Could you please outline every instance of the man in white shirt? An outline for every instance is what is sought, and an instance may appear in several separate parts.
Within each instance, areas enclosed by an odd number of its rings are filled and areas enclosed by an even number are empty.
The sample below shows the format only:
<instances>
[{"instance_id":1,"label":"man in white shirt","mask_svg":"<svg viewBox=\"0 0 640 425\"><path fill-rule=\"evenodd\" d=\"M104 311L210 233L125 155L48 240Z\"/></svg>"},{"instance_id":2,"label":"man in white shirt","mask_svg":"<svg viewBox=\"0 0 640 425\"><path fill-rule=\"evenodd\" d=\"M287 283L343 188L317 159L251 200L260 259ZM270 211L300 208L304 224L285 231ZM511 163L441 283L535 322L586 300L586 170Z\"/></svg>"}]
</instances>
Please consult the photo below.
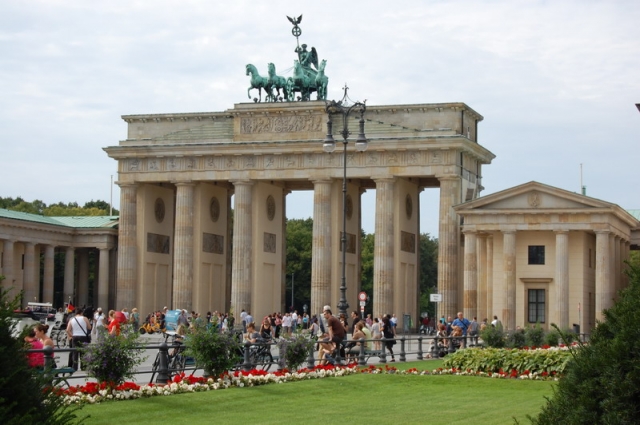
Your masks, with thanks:
<instances>
[{"instance_id":1,"label":"man in white shirt","mask_svg":"<svg viewBox=\"0 0 640 425\"><path fill-rule=\"evenodd\" d=\"M293 310L295 311L291 314L291 332L293 332L297 329L298 319L297 310Z\"/></svg>"},{"instance_id":2,"label":"man in white shirt","mask_svg":"<svg viewBox=\"0 0 640 425\"><path fill-rule=\"evenodd\" d=\"M243 309L240 315L240 319L243 327L243 333L246 333L246 320L247 312Z\"/></svg>"},{"instance_id":3,"label":"man in white shirt","mask_svg":"<svg viewBox=\"0 0 640 425\"><path fill-rule=\"evenodd\" d=\"M283 333L288 336L291 332L291 316L287 313L286 313L282 320Z\"/></svg>"}]
</instances>

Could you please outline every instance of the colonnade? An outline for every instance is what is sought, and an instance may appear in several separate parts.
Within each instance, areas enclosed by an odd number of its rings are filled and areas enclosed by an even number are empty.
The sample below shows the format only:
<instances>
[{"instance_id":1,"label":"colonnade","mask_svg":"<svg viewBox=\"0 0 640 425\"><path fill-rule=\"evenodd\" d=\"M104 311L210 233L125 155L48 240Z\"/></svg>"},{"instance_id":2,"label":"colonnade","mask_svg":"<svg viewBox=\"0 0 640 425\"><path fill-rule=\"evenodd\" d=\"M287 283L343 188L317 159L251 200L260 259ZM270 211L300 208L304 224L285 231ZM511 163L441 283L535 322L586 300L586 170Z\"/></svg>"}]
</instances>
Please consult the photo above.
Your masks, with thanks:
<instances>
[{"instance_id":1,"label":"colonnade","mask_svg":"<svg viewBox=\"0 0 640 425\"><path fill-rule=\"evenodd\" d=\"M628 284L624 269L624 260L629 257L630 241L611 231L595 230L595 252L593 256L586 243L584 250L585 264L576 260L571 261L570 234L583 234L576 237L588 239L593 232L559 229L552 232L554 236L554 268L552 273L525 274L519 273L517 264L526 264L523 249L518 243L519 231L512 229L494 232L464 231L464 317L490 318L495 314L500 318L507 329L513 329L523 324L525 311L517 308L518 285L524 282L548 283L554 303L550 305L548 323L555 323L562 329L567 329L573 324L571 320L588 324L590 315L599 321L603 320L602 312L612 306L619 291ZM500 237L501 258L494 258L494 241ZM592 306L588 302L589 282L592 278L594 283ZM570 261L574 278L574 285L570 279ZM580 309L577 314L570 315L570 309ZM494 270L494 262L501 265L500 270ZM493 311L497 305L501 306L500 311ZM591 275L587 270L595 268ZM578 253L578 258L582 258L582 253Z\"/></svg>"},{"instance_id":2,"label":"colonnade","mask_svg":"<svg viewBox=\"0 0 640 425\"><path fill-rule=\"evenodd\" d=\"M170 235L172 241L169 256L171 275L169 296L151 299L152 285L157 285L145 265L153 260L140 244L146 242L145 229L141 234L139 215L149 209L157 187L146 183L122 183L121 190L117 288L117 308L139 306L145 309L157 309L163 305L200 311L218 309L237 312L244 310L251 311L256 317L285 309L284 290L285 278L284 212L277 211L283 217L270 222L268 206L265 210L261 201L275 189L277 207L286 205L287 182L267 182L251 179L230 180L227 190L234 195L232 254L228 263L224 263L224 255L221 251L221 267L231 267L231 292L223 291L225 300L202 300L199 294L212 293L205 288L210 285L223 287L226 273L222 273L219 280L211 279L208 273L203 274L205 261L197 256L203 249L201 240L206 219L198 215L199 201L207 197L206 188L214 183L191 181L175 183L175 216L158 228L158 232ZM357 294L360 289L360 196L365 188L374 187L376 191L376 206L375 213L375 229L373 309L375 313L418 314L419 224L419 193L421 189L417 183L405 178L384 177L374 179L369 183L358 180L349 182L347 217L347 299L351 310L358 310ZM335 308L340 296L339 289L341 265L340 244L342 208L341 182L337 179L313 178L313 231L310 312L318 314L327 303ZM447 211L446 219L441 221L441 239L452 241L450 249L441 250L439 260L448 270L456 271L457 247L453 242L459 233L455 215ZM446 196L441 196L441 209L446 211L459 201L459 176L440 179ZM263 241L267 236L278 242L272 256ZM447 281L444 288L455 295L456 286ZM165 209L173 210L171 203Z\"/></svg>"},{"instance_id":3,"label":"colonnade","mask_svg":"<svg viewBox=\"0 0 640 425\"><path fill-rule=\"evenodd\" d=\"M58 247L52 244L40 243L33 240L26 241L18 239L0 239L2 261L0 271L0 275L4 275L3 287L10 290L10 296L16 296L20 290L24 291L23 296L22 307L26 307L27 302L49 302L55 305L56 296L54 292L54 256L57 248L64 253L64 281L61 290L62 294L57 296L65 303L70 301L75 305L85 305L102 306L106 309L110 304L110 275L115 264L115 260L110 258L114 249L108 247L92 248L66 246ZM93 288L93 299L89 298L89 279L90 269L89 250L97 250L97 258ZM43 269L41 274L41 256Z\"/></svg>"}]
</instances>

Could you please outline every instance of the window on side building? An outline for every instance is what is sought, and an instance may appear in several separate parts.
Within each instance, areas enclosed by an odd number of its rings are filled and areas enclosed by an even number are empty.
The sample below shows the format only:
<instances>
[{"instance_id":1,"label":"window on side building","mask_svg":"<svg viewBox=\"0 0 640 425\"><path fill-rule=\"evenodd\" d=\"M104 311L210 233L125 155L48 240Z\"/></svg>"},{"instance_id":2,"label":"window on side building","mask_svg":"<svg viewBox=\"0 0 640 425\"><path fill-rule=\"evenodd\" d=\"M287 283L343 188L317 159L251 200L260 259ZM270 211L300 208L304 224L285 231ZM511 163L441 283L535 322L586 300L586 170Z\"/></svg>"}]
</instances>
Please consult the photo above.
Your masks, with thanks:
<instances>
[{"instance_id":1,"label":"window on side building","mask_svg":"<svg viewBox=\"0 0 640 425\"><path fill-rule=\"evenodd\" d=\"M530 245L532 246L528 246L528 265L545 265L545 246Z\"/></svg>"},{"instance_id":2,"label":"window on side building","mask_svg":"<svg viewBox=\"0 0 640 425\"><path fill-rule=\"evenodd\" d=\"M546 298L545 289L528 289L528 323L545 323L545 308Z\"/></svg>"}]
</instances>

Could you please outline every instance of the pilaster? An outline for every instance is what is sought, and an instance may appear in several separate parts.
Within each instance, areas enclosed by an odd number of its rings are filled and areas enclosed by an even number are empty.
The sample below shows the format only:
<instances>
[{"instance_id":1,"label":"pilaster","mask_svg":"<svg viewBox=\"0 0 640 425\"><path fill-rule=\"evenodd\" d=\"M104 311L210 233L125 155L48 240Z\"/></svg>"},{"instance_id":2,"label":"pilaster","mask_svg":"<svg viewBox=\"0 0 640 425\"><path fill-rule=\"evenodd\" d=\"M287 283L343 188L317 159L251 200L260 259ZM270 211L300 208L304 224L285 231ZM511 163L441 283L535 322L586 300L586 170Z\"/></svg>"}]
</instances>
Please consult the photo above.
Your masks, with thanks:
<instances>
[{"instance_id":1,"label":"pilaster","mask_svg":"<svg viewBox=\"0 0 640 425\"><path fill-rule=\"evenodd\" d=\"M556 300L555 313L558 326L562 329L567 329L569 326L569 233L566 231L558 231L555 233L556 239L556 267L555 274Z\"/></svg>"}]
</instances>

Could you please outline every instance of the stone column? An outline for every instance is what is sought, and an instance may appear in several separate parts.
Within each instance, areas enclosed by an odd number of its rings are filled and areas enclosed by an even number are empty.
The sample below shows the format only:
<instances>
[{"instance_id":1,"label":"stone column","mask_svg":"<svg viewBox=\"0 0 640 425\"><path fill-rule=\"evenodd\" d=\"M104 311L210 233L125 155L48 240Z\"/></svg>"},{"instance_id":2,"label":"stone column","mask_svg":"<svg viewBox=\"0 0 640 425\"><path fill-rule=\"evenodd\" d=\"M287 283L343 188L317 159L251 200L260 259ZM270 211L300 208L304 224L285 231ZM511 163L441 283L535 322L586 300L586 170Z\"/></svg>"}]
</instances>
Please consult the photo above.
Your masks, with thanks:
<instances>
[{"instance_id":1,"label":"stone column","mask_svg":"<svg viewBox=\"0 0 640 425\"><path fill-rule=\"evenodd\" d=\"M24 294L24 306L26 306L26 302L33 301L37 301L39 294L39 285L36 285L35 274L35 244L32 242L25 242L24 269L24 278L23 282Z\"/></svg>"},{"instance_id":2,"label":"stone column","mask_svg":"<svg viewBox=\"0 0 640 425\"><path fill-rule=\"evenodd\" d=\"M619 291L622 289L622 275L621 238L615 235L613 249L614 247L614 266L612 269L614 276L613 294L612 295L615 300L617 300Z\"/></svg>"},{"instance_id":3,"label":"stone column","mask_svg":"<svg viewBox=\"0 0 640 425\"><path fill-rule=\"evenodd\" d=\"M104 311L108 309L109 301L108 303L109 295L109 261L110 249L106 248L99 248L99 274L97 306L95 307L102 307Z\"/></svg>"},{"instance_id":4,"label":"stone column","mask_svg":"<svg viewBox=\"0 0 640 425\"><path fill-rule=\"evenodd\" d=\"M15 241L11 240L4 240L2 272L5 278L3 282L3 286L10 289L14 288L9 292L10 300L20 292L15 289L14 262L14 249Z\"/></svg>"},{"instance_id":5,"label":"stone column","mask_svg":"<svg viewBox=\"0 0 640 425\"><path fill-rule=\"evenodd\" d=\"M87 248L83 248L78 250L77 256L78 260L78 281L76 297L76 301L79 306L89 306L88 290L89 282L88 283L89 275L89 253Z\"/></svg>"},{"instance_id":6,"label":"stone column","mask_svg":"<svg viewBox=\"0 0 640 425\"><path fill-rule=\"evenodd\" d=\"M116 309L129 308L136 302L137 265L137 184L120 184L121 192L120 211L118 241L118 249L116 295Z\"/></svg>"},{"instance_id":7,"label":"stone column","mask_svg":"<svg viewBox=\"0 0 640 425\"><path fill-rule=\"evenodd\" d=\"M251 293L253 252L252 247L252 192L253 182L245 180L233 181L235 191L234 206L233 239L232 276L231 303L234 311L239 312L243 310L251 311Z\"/></svg>"},{"instance_id":8,"label":"stone column","mask_svg":"<svg viewBox=\"0 0 640 425\"><path fill-rule=\"evenodd\" d=\"M393 296L394 284L394 206L393 202L394 196L395 179L384 178L374 180L376 185L375 237L374 254L373 299L373 313L376 317L382 314L393 313L394 300Z\"/></svg>"},{"instance_id":9,"label":"stone column","mask_svg":"<svg viewBox=\"0 0 640 425\"><path fill-rule=\"evenodd\" d=\"M596 271L595 294L595 316L597 321L604 321L603 310L611 307L612 303L610 288L611 281L610 278L610 268L611 264L610 257L609 237L610 233L607 231L596 231Z\"/></svg>"},{"instance_id":10,"label":"stone column","mask_svg":"<svg viewBox=\"0 0 640 425\"><path fill-rule=\"evenodd\" d=\"M502 313L502 319L507 330L514 330L516 326L516 231L505 231L503 234L503 267L504 279L506 290L506 301L505 308Z\"/></svg>"},{"instance_id":11,"label":"stone column","mask_svg":"<svg viewBox=\"0 0 640 425\"><path fill-rule=\"evenodd\" d=\"M630 260L630 240L621 240L621 245L622 255L623 260L628 261ZM623 263L622 268L622 276L621 289L625 289L629 283L629 278L626 272L629 268L629 265L627 263Z\"/></svg>"},{"instance_id":12,"label":"stone column","mask_svg":"<svg viewBox=\"0 0 640 425\"><path fill-rule=\"evenodd\" d=\"M452 206L459 204L461 199L460 188L460 176L447 176L439 178L440 186L440 195L438 249L438 291L442 296L442 301L438 305L438 317L455 315L458 310L458 258L459 236L459 219Z\"/></svg>"},{"instance_id":13,"label":"stone column","mask_svg":"<svg viewBox=\"0 0 640 425\"><path fill-rule=\"evenodd\" d=\"M487 234L478 234L476 239L477 261L477 281L478 285L477 310L476 315L479 322L484 318L488 318L487 303Z\"/></svg>"},{"instance_id":14,"label":"stone column","mask_svg":"<svg viewBox=\"0 0 640 425\"><path fill-rule=\"evenodd\" d=\"M321 313L324 305L330 304L331 298L331 197L332 180L319 180L313 182L314 186L313 233L312 246L311 295L311 314L317 314Z\"/></svg>"},{"instance_id":15,"label":"stone column","mask_svg":"<svg viewBox=\"0 0 640 425\"><path fill-rule=\"evenodd\" d=\"M193 218L194 216L194 189L195 185L191 182L177 182L175 230L174 243L174 259L172 303L175 309L185 309L192 312L193 300L194 236Z\"/></svg>"},{"instance_id":16,"label":"stone column","mask_svg":"<svg viewBox=\"0 0 640 425\"><path fill-rule=\"evenodd\" d=\"M486 240L487 258L486 268L487 282L487 316L484 318L488 318L490 324L492 318L494 314L495 316L493 298L494 300L494 286L493 275L494 271L493 266L494 255L493 244L493 235L489 235Z\"/></svg>"},{"instance_id":17,"label":"stone column","mask_svg":"<svg viewBox=\"0 0 640 425\"><path fill-rule=\"evenodd\" d=\"M43 292L43 296L41 302L53 302L54 288L54 245L45 245L44 264L44 271Z\"/></svg>"},{"instance_id":18,"label":"stone column","mask_svg":"<svg viewBox=\"0 0 640 425\"><path fill-rule=\"evenodd\" d=\"M69 300L73 300L74 304L76 301L74 298L75 293L74 288L75 277L74 272L74 263L75 251L73 247L67 247L65 254L64 284L63 293L63 302L69 302Z\"/></svg>"},{"instance_id":19,"label":"stone column","mask_svg":"<svg viewBox=\"0 0 640 425\"><path fill-rule=\"evenodd\" d=\"M569 329L569 233L566 231L556 231L556 268L555 272L556 300L556 322L561 329Z\"/></svg>"},{"instance_id":20,"label":"stone column","mask_svg":"<svg viewBox=\"0 0 640 425\"><path fill-rule=\"evenodd\" d=\"M471 319L477 315L477 286L478 279L477 266L477 233L468 231L464 233L464 308L463 310L465 318Z\"/></svg>"}]
</instances>

